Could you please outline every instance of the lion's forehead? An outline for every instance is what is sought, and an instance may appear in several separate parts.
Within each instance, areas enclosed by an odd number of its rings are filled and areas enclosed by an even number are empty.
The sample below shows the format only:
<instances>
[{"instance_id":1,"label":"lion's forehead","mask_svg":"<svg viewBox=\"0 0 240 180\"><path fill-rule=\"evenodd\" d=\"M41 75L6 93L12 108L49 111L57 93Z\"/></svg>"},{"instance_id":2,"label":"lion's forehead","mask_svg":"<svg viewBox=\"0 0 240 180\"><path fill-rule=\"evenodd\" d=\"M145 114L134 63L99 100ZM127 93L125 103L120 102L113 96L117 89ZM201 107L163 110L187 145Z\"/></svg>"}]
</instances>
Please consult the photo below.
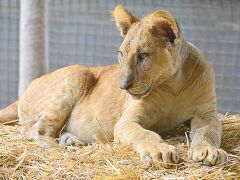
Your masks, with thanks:
<instances>
[{"instance_id":1,"label":"lion's forehead","mask_svg":"<svg viewBox=\"0 0 240 180\"><path fill-rule=\"evenodd\" d=\"M149 27L148 23L139 22L135 24L130 30L126 38L129 40L144 40L141 38L144 38L145 36L145 38L149 36L150 32L149 34Z\"/></svg>"},{"instance_id":2,"label":"lion's forehead","mask_svg":"<svg viewBox=\"0 0 240 180\"><path fill-rule=\"evenodd\" d=\"M149 41L150 35L149 30L148 32L148 27L142 23L136 23L131 29L125 38L122 44L122 48L127 55L130 51L136 51L140 49L141 48L149 46L151 41Z\"/></svg>"}]
</instances>

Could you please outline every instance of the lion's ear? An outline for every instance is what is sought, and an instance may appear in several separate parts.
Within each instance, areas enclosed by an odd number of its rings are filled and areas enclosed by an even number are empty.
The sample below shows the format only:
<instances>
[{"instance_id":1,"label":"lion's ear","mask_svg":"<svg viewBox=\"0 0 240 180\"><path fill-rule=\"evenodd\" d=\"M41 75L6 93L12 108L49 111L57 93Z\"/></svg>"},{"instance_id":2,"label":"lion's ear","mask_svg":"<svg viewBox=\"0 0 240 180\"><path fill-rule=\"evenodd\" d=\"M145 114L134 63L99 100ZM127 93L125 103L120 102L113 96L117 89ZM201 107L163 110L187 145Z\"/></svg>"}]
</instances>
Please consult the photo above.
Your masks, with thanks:
<instances>
[{"instance_id":1,"label":"lion's ear","mask_svg":"<svg viewBox=\"0 0 240 180\"><path fill-rule=\"evenodd\" d=\"M122 38L123 36L124 38L127 33L129 29L132 24L138 21L138 19L131 14L133 13L131 13L125 9L122 5L117 5L119 6L116 6L112 14L115 20L116 24L116 25L120 30Z\"/></svg>"},{"instance_id":2,"label":"lion's ear","mask_svg":"<svg viewBox=\"0 0 240 180\"><path fill-rule=\"evenodd\" d=\"M168 21L164 20L165 21L158 21L154 22L152 26L149 30L151 34L157 38L159 38L160 40L160 38L165 40L165 41L169 42L173 45L175 44L177 37L177 36L174 31L171 25Z\"/></svg>"},{"instance_id":3,"label":"lion's ear","mask_svg":"<svg viewBox=\"0 0 240 180\"><path fill-rule=\"evenodd\" d=\"M177 23L169 12L165 10L158 10L152 13L152 15L154 20L153 23L152 28L151 26L150 31L153 35L164 38L172 44L172 45L177 44L178 41L180 36L180 29Z\"/></svg>"}]
</instances>

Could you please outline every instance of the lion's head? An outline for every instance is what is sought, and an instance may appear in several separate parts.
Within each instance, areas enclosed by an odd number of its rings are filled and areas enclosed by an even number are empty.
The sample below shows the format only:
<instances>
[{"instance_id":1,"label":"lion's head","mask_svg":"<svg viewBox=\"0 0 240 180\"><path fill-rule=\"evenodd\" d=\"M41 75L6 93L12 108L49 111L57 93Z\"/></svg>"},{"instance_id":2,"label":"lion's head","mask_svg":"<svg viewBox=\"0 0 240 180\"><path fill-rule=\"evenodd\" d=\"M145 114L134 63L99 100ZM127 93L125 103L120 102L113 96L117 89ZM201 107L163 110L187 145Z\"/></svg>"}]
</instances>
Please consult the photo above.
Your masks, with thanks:
<instances>
[{"instance_id":1,"label":"lion's head","mask_svg":"<svg viewBox=\"0 0 240 180\"><path fill-rule=\"evenodd\" d=\"M118 5L113 12L113 16L116 22L117 27L119 27L121 34L124 38L124 39L119 49L118 59L121 66L120 81L120 88L127 90L132 95L138 98L147 96L153 87L171 77L176 71L176 63L172 57L172 52L179 42L180 36L180 31L177 24L169 12L162 10L158 10L148 15L141 19L135 17L122 6Z\"/></svg>"}]
</instances>

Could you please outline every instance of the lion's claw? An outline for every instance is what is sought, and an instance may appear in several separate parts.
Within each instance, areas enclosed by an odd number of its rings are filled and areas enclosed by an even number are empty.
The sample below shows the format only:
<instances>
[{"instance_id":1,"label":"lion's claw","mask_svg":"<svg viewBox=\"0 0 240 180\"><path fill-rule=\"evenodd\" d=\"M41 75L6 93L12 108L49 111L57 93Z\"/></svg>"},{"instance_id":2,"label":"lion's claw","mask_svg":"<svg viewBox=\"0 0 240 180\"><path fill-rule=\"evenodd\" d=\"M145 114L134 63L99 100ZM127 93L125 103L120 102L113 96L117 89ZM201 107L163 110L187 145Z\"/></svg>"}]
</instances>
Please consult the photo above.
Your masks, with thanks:
<instances>
[{"instance_id":1,"label":"lion's claw","mask_svg":"<svg viewBox=\"0 0 240 180\"><path fill-rule=\"evenodd\" d=\"M189 152L189 156L193 161L194 162L203 162L203 164L209 166L225 163L227 162L228 156L226 152L224 150L216 148L212 146L208 146L200 145L199 146L195 146L190 148Z\"/></svg>"},{"instance_id":2,"label":"lion's claw","mask_svg":"<svg viewBox=\"0 0 240 180\"><path fill-rule=\"evenodd\" d=\"M170 145L164 144L166 143L162 143L158 145L154 145L150 147L149 146L145 148L140 152L140 156L141 160L144 164L148 166L152 165L157 167L162 166L166 168L167 168L171 167L171 165L177 164L179 159L178 156L178 151L176 147Z\"/></svg>"}]
</instances>

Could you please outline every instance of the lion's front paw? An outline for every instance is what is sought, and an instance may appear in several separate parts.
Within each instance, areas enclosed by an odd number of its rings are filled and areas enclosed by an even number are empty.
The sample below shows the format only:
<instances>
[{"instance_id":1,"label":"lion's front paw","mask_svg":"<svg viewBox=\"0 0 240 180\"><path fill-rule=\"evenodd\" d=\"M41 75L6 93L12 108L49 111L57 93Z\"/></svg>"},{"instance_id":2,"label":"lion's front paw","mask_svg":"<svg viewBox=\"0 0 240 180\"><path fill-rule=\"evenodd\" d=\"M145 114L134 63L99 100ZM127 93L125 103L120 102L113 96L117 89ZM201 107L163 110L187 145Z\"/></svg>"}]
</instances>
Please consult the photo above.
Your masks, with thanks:
<instances>
[{"instance_id":1,"label":"lion's front paw","mask_svg":"<svg viewBox=\"0 0 240 180\"><path fill-rule=\"evenodd\" d=\"M189 157L195 162L202 162L206 165L210 166L219 164L227 162L228 156L226 152L224 150L216 148L212 146L206 145L198 145L200 146L195 146L191 147L188 153Z\"/></svg>"},{"instance_id":2,"label":"lion's front paw","mask_svg":"<svg viewBox=\"0 0 240 180\"><path fill-rule=\"evenodd\" d=\"M161 144L149 145L151 146L147 145L140 149L139 153L140 155L141 161L148 166L150 165L154 165L156 167L162 166L166 168L168 168L177 163L178 163L179 158L178 157L178 149L175 147L174 146L163 143L159 143Z\"/></svg>"}]
</instances>

